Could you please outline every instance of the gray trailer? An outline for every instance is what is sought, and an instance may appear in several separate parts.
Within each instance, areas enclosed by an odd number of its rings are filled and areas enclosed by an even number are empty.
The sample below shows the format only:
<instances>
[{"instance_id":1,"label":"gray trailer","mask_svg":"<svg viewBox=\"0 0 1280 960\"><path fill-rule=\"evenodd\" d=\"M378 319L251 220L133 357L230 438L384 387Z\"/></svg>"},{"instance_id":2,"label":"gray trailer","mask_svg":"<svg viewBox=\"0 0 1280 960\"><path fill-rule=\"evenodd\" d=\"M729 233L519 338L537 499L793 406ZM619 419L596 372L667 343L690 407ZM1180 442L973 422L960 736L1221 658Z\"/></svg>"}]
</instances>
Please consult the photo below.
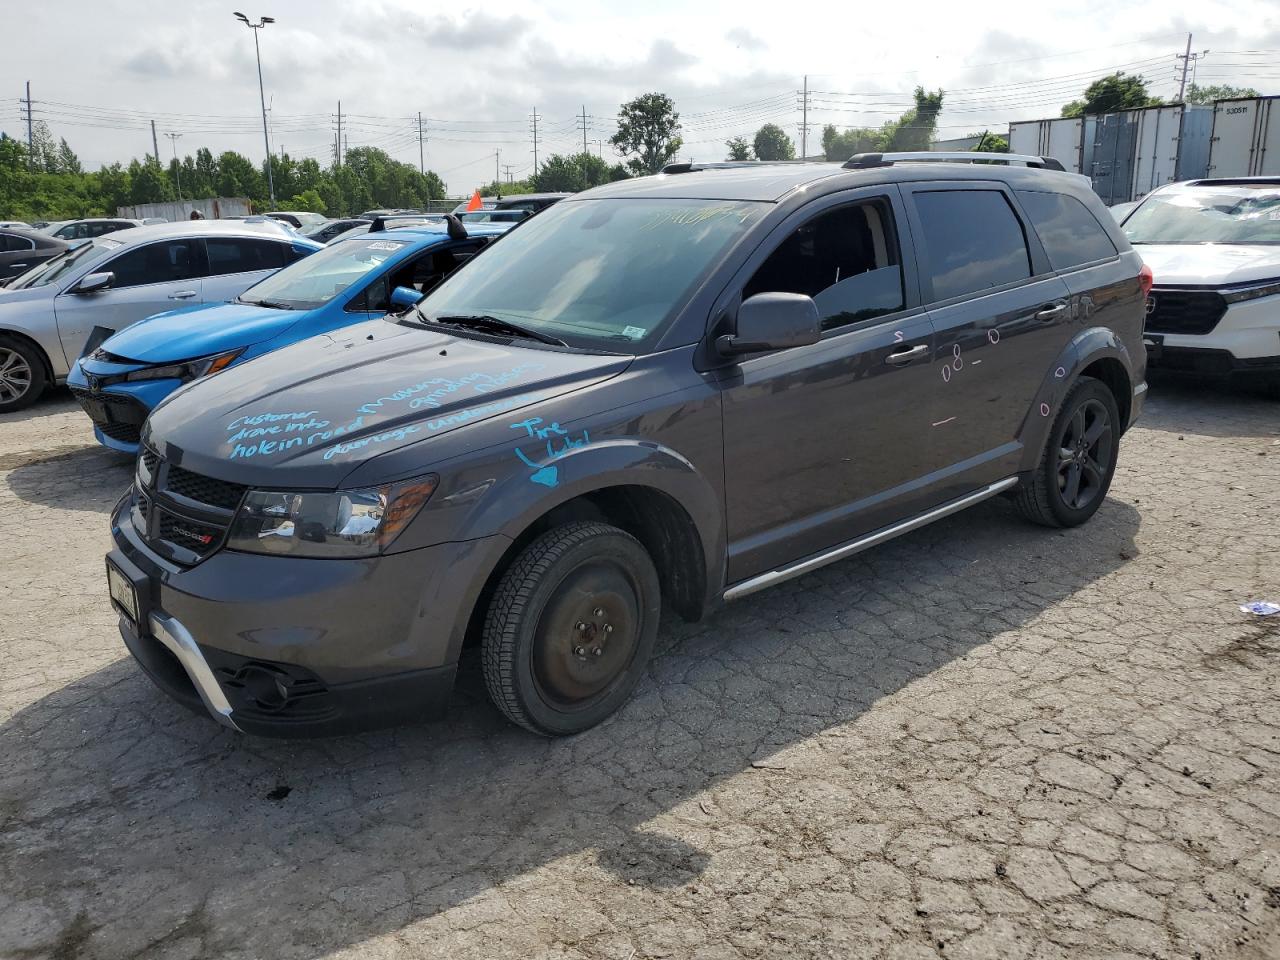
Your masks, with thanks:
<instances>
[{"instance_id":1,"label":"gray trailer","mask_svg":"<svg viewBox=\"0 0 1280 960\"><path fill-rule=\"evenodd\" d=\"M1208 174L1214 177L1231 177L1280 175L1280 96L1220 100L1214 103Z\"/></svg>"}]
</instances>

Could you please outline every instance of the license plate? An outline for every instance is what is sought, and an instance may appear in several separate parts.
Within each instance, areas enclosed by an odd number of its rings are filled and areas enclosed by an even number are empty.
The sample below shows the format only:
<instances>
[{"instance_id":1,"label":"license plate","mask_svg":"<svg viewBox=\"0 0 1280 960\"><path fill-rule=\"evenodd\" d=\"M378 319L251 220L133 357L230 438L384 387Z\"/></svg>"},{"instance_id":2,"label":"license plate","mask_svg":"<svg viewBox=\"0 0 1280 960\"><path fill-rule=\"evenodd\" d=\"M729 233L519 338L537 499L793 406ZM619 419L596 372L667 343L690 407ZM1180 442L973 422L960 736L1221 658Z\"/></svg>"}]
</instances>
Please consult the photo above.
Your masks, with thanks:
<instances>
[{"instance_id":1,"label":"license plate","mask_svg":"<svg viewBox=\"0 0 1280 960\"><path fill-rule=\"evenodd\" d=\"M133 585L126 576L108 561L107 566L107 575L110 597L117 607L132 621L136 624L138 620L138 612L136 596Z\"/></svg>"}]
</instances>

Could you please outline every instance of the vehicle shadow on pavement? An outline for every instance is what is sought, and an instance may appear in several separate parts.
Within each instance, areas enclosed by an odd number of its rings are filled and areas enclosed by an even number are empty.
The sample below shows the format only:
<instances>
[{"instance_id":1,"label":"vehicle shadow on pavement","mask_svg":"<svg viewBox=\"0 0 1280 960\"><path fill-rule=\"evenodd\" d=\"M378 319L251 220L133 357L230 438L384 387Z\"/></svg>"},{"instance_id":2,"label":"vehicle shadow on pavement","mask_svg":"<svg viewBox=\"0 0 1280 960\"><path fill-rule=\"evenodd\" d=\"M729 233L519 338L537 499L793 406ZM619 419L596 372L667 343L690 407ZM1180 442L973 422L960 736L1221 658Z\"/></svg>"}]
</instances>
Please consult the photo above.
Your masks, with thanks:
<instances>
[{"instance_id":1,"label":"vehicle shadow on pavement","mask_svg":"<svg viewBox=\"0 0 1280 960\"><path fill-rule=\"evenodd\" d=\"M492 931L491 956L518 926L502 890L534 886L563 903L556 934L571 938L582 917L573 903L584 887L642 916L659 893L696 881L709 862L699 838L765 814L739 805L744 791L715 791L728 778L761 776L760 807L787 801L789 776L821 783L821 768L795 767L787 748L818 738L884 740L911 703L864 718L870 707L1008 631L1015 631L1133 557L1140 516L1130 505L1111 498L1087 527L1057 532L1027 525L1005 501L995 500L859 556L728 606L701 624L665 623L647 676L629 704L602 726L572 739L543 740L507 725L485 699L473 652L464 659L451 715L438 722L325 741L273 741L236 735L168 701L124 658L22 708L0 726L0 908L9 948L64 957L198 956L315 957L397 930L415 946L449 952L420 921L449 909L453 928Z\"/></svg>"},{"instance_id":2,"label":"vehicle shadow on pavement","mask_svg":"<svg viewBox=\"0 0 1280 960\"><path fill-rule=\"evenodd\" d=\"M1224 437L1280 438L1280 391L1273 395L1256 385L1191 374L1165 371L1149 371L1149 396L1138 426L1168 433Z\"/></svg>"},{"instance_id":3,"label":"vehicle shadow on pavement","mask_svg":"<svg viewBox=\"0 0 1280 960\"><path fill-rule=\"evenodd\" d=\"M110 450L95 443L87 445L69 445L48 450L0 454L0 470L9 470L5 479L10 491L20 500L68 510L109 512L130 487L135 460L129 455Z\"/></svg>"}]
</instances>

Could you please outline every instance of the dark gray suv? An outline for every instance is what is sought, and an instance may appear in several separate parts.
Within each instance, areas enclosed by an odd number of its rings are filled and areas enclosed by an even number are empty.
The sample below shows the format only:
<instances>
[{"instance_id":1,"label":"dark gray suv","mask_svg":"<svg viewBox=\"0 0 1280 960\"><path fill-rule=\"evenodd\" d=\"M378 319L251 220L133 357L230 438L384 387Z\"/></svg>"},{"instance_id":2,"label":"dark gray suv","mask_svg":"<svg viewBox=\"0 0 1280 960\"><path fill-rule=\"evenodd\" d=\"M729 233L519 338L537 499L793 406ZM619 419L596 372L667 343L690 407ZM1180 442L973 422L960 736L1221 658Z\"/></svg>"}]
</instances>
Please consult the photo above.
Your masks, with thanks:
<instances>
[{"instance_id":1,"label":"dark gray suv","mask_svg":"<svg viewBox=\"0 0 1280 960\"><path fill-rule=\"evenodd\" d=\"M979 165L903 155L867 155L842 164L687 166L571 196L511 231L405 313L323 335L191 384L158 406L145 426L134 486L113 513L107 576L126 644L150 676L173 697L241 731L270 735L324 735L426 715L445 708L463 646L478 644L491 699L513 722L546 735L574 734L599 722L625 702L646 665L664 603L686 618L857 552L1002 492L1035 522L1058 527L1084 523L1100 506L1115 470L1121 435L1139 413L1146 388L1142 326L1149 275L1086 181L1032 157Z\"/></svg>"}]
</instances>

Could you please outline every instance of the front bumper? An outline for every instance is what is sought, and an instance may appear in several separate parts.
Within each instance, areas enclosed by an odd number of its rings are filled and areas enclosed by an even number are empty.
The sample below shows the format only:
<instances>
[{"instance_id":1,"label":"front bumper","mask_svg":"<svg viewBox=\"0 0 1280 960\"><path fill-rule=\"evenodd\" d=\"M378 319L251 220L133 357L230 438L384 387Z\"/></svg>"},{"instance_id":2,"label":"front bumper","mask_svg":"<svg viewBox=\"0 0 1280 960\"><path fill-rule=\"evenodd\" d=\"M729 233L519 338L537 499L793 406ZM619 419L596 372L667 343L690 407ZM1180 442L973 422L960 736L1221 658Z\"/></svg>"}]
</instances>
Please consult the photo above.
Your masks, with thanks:
<instances>
[{"instance_id":1,"label":"front bumper","mask_svg":"<svg viewBox=\"0 0 1280 960\"><path fill-rule=\"evenodd\" d=\"M113 549L107 559L133 584L138 618L121 617L121 633L127 647L155 684L179 702L234 729L258 735L286 737L328 736L437 716L447 708L458 656L472 610L491 565L510 542L500 537L435 546L362 560L326 560L261 556L222 550L193 567L176 566L152 551L132 528L127 497L112 515Z\"/></svg>"},{"instance_id":2,"label":"front bumper","mask_svg":"<svg viewBox=\"0 0 1280 960\"><path fill-rule=\"evenodd\" d=\"M95 437L102 445L114 450L136 455L144 422L153 408L182 384L176 379L113 384L107 388L96 388L83 368L85 361L81 360L73 365L66 382L73 395L93 422Z\"/></svg>"},{"instance_id":3,"label":"front bumper","mask_svg":"<svg viewBox=\"0 0 1280 960\"><path fill-rule=\"evenodd\" d=\"M1226 305L1219 319L1203 332L1193 333L1164 327L1158 317L1153 317L1144 333L1145 339L1157 341L1157 348L1149 351L1149 359L1153 366L1176 366L1180 369L1202 369L1206 372L1227 373L1261 367L1274 367L1280 363L1280 297L1273 296Z\"/></svg>"}]
</instances>

